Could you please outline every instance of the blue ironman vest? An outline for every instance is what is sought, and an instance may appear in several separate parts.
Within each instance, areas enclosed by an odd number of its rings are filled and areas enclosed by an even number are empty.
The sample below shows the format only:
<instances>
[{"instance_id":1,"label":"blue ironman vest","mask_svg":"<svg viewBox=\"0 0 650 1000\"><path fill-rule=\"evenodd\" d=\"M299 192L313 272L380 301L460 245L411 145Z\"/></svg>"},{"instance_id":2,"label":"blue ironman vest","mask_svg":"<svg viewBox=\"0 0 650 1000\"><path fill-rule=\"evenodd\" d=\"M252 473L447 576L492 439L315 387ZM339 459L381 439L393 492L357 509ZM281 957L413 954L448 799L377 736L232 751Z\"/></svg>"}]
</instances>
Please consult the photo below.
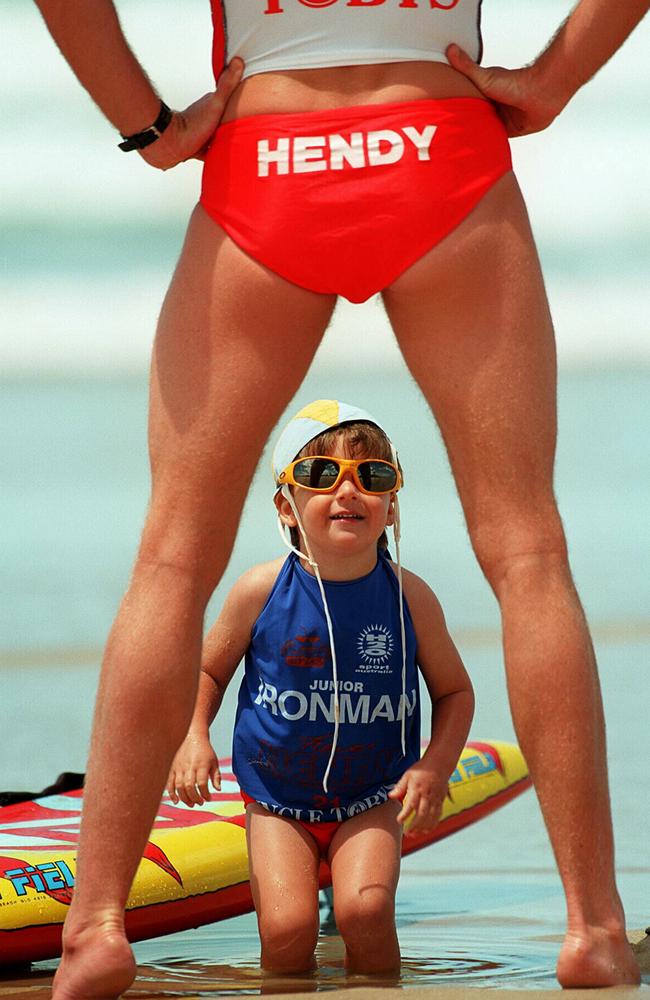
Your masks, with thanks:
<instances>
[{"instance_id":1,"label":"blue ironman vest","mask_svg":"<svg viewBox=\"0 0 650 1000\"><path fill-rule=\"evenodd\" d=\"M396 780L420 757L420 711L415 633L406 600L404 606L406 637L406 698L402 698L402 664L398 580L385 555L381 552L372 572L354 581L323 581L332 621L338 671L340 722L338 741L325 794L322 782L332 746L334 729L334 685L326 619L316 578L302 567L299 559L292 552L283 565L265 605L255 623L245 661L245 672L239 692L233 742L233 769L242 790L271 811L298 820L310 822L342 821L385 801ZM406 707L406 757L401 754L401 718Z\"/></svg>"}]
</instances>

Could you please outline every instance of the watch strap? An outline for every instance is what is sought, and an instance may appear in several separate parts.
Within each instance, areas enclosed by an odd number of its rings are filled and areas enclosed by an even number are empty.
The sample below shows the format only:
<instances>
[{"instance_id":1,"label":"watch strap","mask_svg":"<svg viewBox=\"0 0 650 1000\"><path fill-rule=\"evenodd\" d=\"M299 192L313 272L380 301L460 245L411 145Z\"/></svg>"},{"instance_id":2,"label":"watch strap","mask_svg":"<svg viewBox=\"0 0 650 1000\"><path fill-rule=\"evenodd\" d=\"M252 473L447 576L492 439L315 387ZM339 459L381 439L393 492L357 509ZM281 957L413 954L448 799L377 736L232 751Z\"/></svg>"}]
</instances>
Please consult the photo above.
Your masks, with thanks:
<instances>
[{"instance_id":1,"label":"watch strap","mask_svg":"<svg viewBox=\"0 0 650 1000\"><path fill-rule=\"evenodd\" d=\"M168 106L161 100L160 112L154 123L147 128L139 132L129 136L122 136L123 141L118 144L119 148L123 151L130 151L136 149L143 149L155 142L166 129L170 123L172 116L172 112Z\"/></svg>"}]
</instances>

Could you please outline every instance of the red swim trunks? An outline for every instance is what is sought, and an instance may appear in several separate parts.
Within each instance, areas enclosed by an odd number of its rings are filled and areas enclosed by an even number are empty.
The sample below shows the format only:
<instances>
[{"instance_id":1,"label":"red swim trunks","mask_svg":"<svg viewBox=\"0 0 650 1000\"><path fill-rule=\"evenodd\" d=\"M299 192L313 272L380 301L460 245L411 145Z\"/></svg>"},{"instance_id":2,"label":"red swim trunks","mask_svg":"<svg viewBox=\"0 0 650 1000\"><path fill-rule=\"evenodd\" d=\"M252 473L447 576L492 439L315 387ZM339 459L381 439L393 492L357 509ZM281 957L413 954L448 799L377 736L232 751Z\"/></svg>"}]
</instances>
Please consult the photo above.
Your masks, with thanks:
<instances>
[{"instance_id":1,"label":"red swim trunks","mask_svg":"<svg viewBox=\"0 0 650 1000\"><path fill-rule=\"evenodd\" d=\"M342 824L339 822L309 822L290 818L291 822L296 823L306 830L314 839L320 851L321 856L327 858L329 848L335 834ZM240 791L241 796L245 804L254 803L257 801L244 792Z\"/></svg>"},{"instance_id":2,"label":"red swim trunks","mask_svg":"<svg viewBox=\"0 0 650 1000\"><path fill-rule=\"evenodd\" d=\"M468 215L493 184L512 167L506 131L492 106L482 99L463 97L347 108L302 114L262 115L235 120L218 127L204 165L201 204L242 250L277 274L302 287L316 292L342 295L354 302L361 302L390 285L404 271L453 230Z\"/></svg>"}]
</instances>

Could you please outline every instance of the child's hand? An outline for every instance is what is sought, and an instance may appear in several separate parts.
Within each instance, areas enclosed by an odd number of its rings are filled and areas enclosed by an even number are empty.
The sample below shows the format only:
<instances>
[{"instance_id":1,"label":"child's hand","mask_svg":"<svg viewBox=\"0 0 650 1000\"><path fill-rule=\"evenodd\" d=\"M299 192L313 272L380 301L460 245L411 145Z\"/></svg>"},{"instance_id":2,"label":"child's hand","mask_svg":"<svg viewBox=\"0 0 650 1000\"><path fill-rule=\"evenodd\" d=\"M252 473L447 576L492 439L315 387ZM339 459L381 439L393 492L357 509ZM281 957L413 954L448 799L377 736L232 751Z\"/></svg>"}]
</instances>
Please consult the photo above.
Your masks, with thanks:
<instances>
[{"instance_id":1,"label":"child's hand","mask_svg":"<svg viewBox=\"0 0 650 1000\"><path fill-rule=\"evenodd\" d=\"M189 732L176 754L169 772L166 789L172 801L176 804L180 801L189 806L200 805L210 800L209 779L216 790L221 789L221 778L218 760L208 738Z\"/></svg>"},{"instance_id":2,"label":"child's hand","mask_svg":"<svg viewBox=\"0 0 650 1000\"><path fill-rule=\"evenodd\" d=\"M412 816L412 821L409 825L409 832L430 830L438 823L448 788L447 780L441 780L438 774L433 771L420 761L405 772L389 794L389 798L402 802L402 807L397 817L397 821L403 824Z\"/></svg>"}]
</instances>

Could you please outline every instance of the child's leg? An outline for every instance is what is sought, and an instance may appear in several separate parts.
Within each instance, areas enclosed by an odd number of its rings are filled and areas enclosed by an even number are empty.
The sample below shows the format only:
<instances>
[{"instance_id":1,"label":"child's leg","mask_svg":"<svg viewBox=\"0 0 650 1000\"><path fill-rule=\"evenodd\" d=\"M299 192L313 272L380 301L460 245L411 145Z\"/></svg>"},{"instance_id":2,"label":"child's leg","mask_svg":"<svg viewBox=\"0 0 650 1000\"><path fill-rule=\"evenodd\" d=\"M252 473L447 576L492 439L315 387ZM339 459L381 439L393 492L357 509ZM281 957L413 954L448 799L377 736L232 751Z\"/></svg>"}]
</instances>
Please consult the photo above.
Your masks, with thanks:
<instances>
[{"instance_id":1,"label":"child's leg","mask_svg":"<svg viewBox=\"0 0 650 1000\"><path fill-rule=\"evenodd\" d=\"M313 838L296 822L270 813L257 803L247 805L247 835L251 888L256 911L261 942L261 965L265 970L286 973L296 973L315 968L314 953L319 932L318 877L320 853Z\"/></svg>"},{"instance_id":2,"label":"child's leg","mask_svg":"<svg viewBox=\"0 0 650 1000\"><path fill-rule=\"evenodd\" d=\"M349 971L362 973L394 972L400 968L400 954L395 925L395 898L400 866L402 828L396 821L399 803L388 802L344 822L333 838L329 853L333 884L335 919L346 948L346 966Z\"/></svg>"}]
</instances>

